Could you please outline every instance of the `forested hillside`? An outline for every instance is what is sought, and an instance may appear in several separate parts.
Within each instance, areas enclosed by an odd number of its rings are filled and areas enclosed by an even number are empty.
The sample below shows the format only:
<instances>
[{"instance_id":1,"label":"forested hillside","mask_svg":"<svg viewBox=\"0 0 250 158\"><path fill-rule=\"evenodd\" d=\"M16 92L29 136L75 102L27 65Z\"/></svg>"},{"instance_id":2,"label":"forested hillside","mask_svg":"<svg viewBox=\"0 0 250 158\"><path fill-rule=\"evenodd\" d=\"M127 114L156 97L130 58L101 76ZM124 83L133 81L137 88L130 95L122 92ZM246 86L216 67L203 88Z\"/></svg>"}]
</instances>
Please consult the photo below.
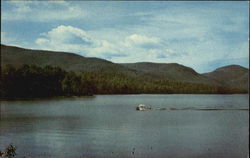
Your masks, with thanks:
<instances>
[{"instance_id":1,"label":"forested hillside","mask_svg":"<svg viewBox=\"0 0 250 158\"><path fill-rule=\"evenodd\" d=\"M131 69L143 72L149 76L152 76L152 78L159 79L165 79L178 81L185 82L196 83L211 84L215 84L217 83L210 80L204 76L198 73L194 70L191 68L175 63L156 63L144 62L140 62L138 63L133 63L121 64L124 66Z\"/></svg>"},{"instance_id":2,"label":"forested hillside","mask_svg":"<svg viewBox=\"0 0 250 158\"><path fill-rule=\"evenodd\" d=\"M225 66L217 69L214 71L209 73L205 73L204 76L205 76L211 80L213 80L221 85L225 87L233 88L238 87L238 88L247 90L249 85L249 69L242 67L238 65L228 65L230 66Z\"/></svg>"},{"instance_id":3,"label":"forested hillside","mask_svg":"<svg viewBox=\"0 0 250 158\"><path fill-rule=\"evenodd\" d=\"M15 47L1 45L1 98L35 98L61 96L75 96L99 94L139 94L143 93L168 94L178 93L195 94L209 94L220 93L224 94L239 93L248 93L248 69L238 66L231 66L217 69L213 72L204 74L199 74L192 69L178 64L137 63L125 64L119 64L96 58L87 58L71 53L31 50Z\"/></svg>"}]
</instances>

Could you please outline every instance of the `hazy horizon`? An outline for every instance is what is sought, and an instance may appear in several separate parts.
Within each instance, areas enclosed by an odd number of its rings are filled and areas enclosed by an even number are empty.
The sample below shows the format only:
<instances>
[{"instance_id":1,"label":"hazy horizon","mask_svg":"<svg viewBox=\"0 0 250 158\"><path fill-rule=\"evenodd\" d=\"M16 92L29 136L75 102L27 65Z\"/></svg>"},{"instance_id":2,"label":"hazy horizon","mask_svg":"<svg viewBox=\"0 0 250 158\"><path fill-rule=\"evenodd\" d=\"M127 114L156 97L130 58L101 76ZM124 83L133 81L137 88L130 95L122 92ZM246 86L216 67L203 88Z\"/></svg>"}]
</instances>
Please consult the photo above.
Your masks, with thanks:
<instances>
[{"instance_id":1,"label":"hazy horizon","mask_svg":"<svg viewBox=\"0 0 250 158\"><path fill-rule=\"evenodd\" d=\"M143 1L137 2L121 1L123 2L77 1L52 1L48 2L30 1L1 1L2 6L1 15L1 44L16 46L31 49L37 49L68 52L75 53L87 57L95 57L105 59L117 63L151 62L160 63L176 63L191 67L200 73L212 71L219 67L227 65L239 65L249 68L249 5L247 1L237 2L179 2L161 1L149 2Z\"/></svg>"}]
</instances>

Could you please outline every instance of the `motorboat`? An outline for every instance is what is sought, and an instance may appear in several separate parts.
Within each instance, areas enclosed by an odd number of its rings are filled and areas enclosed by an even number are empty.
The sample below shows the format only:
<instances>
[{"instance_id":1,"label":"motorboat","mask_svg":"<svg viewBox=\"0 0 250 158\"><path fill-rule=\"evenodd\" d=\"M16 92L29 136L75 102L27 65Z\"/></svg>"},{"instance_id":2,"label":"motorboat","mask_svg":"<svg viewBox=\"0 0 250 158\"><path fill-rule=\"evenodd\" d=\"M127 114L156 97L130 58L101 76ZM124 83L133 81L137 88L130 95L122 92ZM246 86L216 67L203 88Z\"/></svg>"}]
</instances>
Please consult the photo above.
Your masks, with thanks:
<instances>
[{"instance_id":1,"label":"motorboat","mask_svg":"<svg viewBox=\"0 0 250 158\"><path fill-rule=\"evenodd\" d=\"M147 110L151 110L152 108L143 104L139 104L136 108L136 110L141 111Z\"/></svg>"}]
</instances>

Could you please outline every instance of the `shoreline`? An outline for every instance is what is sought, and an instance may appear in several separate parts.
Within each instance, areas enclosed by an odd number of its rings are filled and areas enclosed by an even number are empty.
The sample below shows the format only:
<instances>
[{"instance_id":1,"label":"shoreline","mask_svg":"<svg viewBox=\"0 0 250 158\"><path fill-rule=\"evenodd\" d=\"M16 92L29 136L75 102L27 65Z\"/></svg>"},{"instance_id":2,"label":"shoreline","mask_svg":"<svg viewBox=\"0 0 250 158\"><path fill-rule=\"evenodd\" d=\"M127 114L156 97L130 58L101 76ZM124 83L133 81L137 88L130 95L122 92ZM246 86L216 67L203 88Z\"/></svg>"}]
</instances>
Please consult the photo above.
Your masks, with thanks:
<instances>
[{"instance_id":1,"label":"shoreline","mask_svg":"<svg viewBox=\"0 0 250 158\"><path fill-rule=\"evenodd\" d=\"M157 93L131 93L129 94L96 94L92 95L76 96L62 96L48 97L44 97L28 98L29 97L21 98L0 98L0 102L3 101L20 101L43 100L51 100L64 99L69 98L67 99L74 98L92 98L98 95L104 95L102 96L109 95L141 95L246 95L250 93L171 93L167 94L163 93L155 94Z\"/></svg>"}]
</instances>

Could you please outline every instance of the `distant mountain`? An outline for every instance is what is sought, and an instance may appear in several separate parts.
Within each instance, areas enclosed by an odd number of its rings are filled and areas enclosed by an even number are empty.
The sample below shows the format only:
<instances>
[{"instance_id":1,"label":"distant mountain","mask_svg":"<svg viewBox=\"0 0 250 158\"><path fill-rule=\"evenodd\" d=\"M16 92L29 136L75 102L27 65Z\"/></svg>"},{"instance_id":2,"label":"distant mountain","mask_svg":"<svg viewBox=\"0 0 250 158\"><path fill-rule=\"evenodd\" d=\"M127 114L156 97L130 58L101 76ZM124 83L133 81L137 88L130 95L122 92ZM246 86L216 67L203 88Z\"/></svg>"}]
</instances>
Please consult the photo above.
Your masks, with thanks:
<instances>
[{"instance_id":1,"label":"distant mountain","mask_svg":"<svg viewBox=\"0 0 250 158\"><path fill-rule=\"evenodd\" d=\"M194 70L191 68L175 63L167 63L169 64L163 63L156 63L144 62L140 62L138 63L134 63L120 64L128 68L148 74L147 75L157 79L166 79L184 82L198 83L211 84L217 84L217 83L208 79L204 76L198 73Z\"/></svg>"},{"instance_id":2,"label":"distant mountain","mask_svg":"<svg viewBox=\"0 0 250 158\"><path fill-rule=\"evenodd\" d=\"M24 64L33 65L44 66L49 65L53 66L57 66L68 71L83 72L118 72L122 73L135 74L134 70L130 70L127 68L118 64L113 63L109 61L97 58L88 58L78 55L71 53L61 52L49 51L35 50L25 49L17 47L2 45L1 43L1 64L4 65L10 64L16 67L18 67Z\"/></svg>"},{"instance_id":3,"label":"distant mountain","mask_svg":"<svg viewBox=\"0 0 250 158\"><path fill-rule=\"evenodd\" d=\"M72 53L49 51L35 50L25 49L17 47L2 45L1 43L1 62L2 66L9 64L18 67L24 64L42 66L50 65L53 66L57 66L68 71L83 72L98 72L117 73L125 75L129 77L148 79L155 80L172 80L174 81L204 84L216 86L221 86L229 88L238 88L246 90L248 89L248 76L249 70L246 68L240 66L234 65L219 68L212 72L203 74L200 74L191 68L175 63L152 63L148 62L130 63L123 64L115 63L102 59L96 58L89 58L78 55Z\"/></svg>"},{"instance_id":4,"label":"distant mountain","mask_svg":"<svg viewBox=\"0 0 250 158\"><path fill-rule=\"evenodd\" d=\"M202 74L205 76L209 79L214 81L225 87L234 88L246 89L247 90L249 86L249 69L243 67L238 65L229 65L217 69L212 72Z\"/></svg>"}]
</instances>

